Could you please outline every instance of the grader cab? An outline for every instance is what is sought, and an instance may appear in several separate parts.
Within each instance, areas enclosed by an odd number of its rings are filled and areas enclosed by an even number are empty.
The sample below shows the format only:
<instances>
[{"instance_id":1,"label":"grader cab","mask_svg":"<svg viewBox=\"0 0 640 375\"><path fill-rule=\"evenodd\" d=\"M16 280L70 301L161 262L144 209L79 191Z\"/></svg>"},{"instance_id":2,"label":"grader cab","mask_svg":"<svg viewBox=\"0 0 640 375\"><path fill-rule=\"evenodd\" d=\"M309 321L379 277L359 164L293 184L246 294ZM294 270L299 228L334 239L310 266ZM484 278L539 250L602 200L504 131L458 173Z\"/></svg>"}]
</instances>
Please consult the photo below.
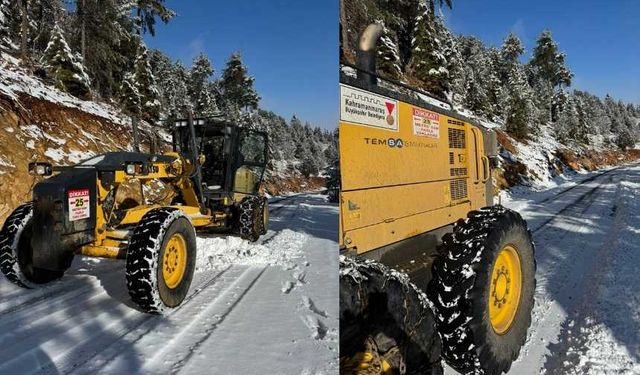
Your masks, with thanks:
<instances>
[{"instance_id":1,"label":"grader cab","mask_svg":"<svg viewBox=\"0 0 640 375\"><path fill-rule=\"evenodd\" d=\"M441 358L461 373L498 374L508 371L525 341L533 303L535 263L530 231L519 214L493 203L491 169L496 152L496 138L492 131L452 110L451 106L425 92L375 75L375 44L381 33L380 25L370 25L362 35L357 65L343 65L341 74L340 155L341 165L340 220L340 367L343 374L442 374Z\"/></svg>"},{"instance_id":2,"label":"grader cab","mask_svg":"<svg viewBox=\"0 0 640 375\"><path fill-rule=\"evenodd\" d=\"M28 168L32 174L47 177L34 186L33 200L18 207L7 219L0 233L0 269L7 278L18 286L29 288L61 278L76 255L126 259L127 288L132 299L143 311L157 313L179 305L187 294L194 273L196 254L196 230L234 234L254 242L267 231L268 211L266 199L258 194L267 162L267 137L265 133L239 127L220 119L177 120L173 133L173 151L162 154L148 154L137 152L112 152L96 156L73 166L53 166L48 163L31 163Z\"/></svg>"}]
</instances>

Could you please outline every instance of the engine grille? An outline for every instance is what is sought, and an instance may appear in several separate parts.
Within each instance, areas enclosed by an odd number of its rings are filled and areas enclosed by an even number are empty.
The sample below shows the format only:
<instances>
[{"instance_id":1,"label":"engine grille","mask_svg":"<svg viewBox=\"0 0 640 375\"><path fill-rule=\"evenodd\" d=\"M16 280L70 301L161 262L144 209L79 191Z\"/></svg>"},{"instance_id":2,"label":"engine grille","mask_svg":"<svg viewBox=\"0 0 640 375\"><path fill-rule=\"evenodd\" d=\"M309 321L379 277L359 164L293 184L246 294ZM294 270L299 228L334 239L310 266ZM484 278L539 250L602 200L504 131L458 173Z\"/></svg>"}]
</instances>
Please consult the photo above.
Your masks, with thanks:
<instances>
[{"instance_id":1,"label":"engine grille","mask_svg":"<svg viewBox=\"0 0 640 375\"><path fill-rule=\"evenodd\" d=\"M467 192L467 188L466 179L456 179L450 181L451 199L454 200L458 200L466 198L468 193Z\"/></svg>"},{"instance_id":2,"label":"engine grille","mask_svg":"<svg viewBox=\"0 0 640 375\"><path fill-rule=\"evenodd\" d=\"M467 175L467 168L451 168L450 170L450 174L452 177L465 176Z\"/></svg>"},{"instance_id":3,"label":"engine grille","mask_svg":"<svg viewBox=\"0 0 640 375\"><path fill-rule=\"evenodd\" d=\"M450 152L449 155L449 164L454 164L455 162L455 157L453 152Z\"/></svg>"},{"instance_id":4,"label":"engine grille","mask_svg":"<svg viewBox=\"0 0 640 375\"><path fill-rule=\"evenodd\" d=\"M449 128L448 130L448 134L449 148L459 148L457 149L465 148L466 144L465 133L465 131L460 129L455 129Z\"/></svg>"}]
</instances>

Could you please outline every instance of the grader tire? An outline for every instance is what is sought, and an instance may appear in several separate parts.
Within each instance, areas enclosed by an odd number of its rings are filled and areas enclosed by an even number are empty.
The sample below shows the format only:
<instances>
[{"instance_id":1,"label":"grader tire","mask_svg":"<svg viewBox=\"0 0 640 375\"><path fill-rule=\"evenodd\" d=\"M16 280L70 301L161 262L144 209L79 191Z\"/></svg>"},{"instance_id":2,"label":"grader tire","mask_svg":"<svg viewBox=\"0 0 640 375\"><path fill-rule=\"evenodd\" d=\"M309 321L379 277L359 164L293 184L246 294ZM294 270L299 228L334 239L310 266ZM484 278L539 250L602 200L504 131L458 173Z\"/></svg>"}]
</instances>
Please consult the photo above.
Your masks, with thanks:
<instances>
[{"instance_id":1,"label":"grader tire","mask_svg":"<svg viewBox=\"0 0 640 375\"><path fill-rule=\"evenodd\" d=\"M58 279L63 276L64 271L54 271L33 267L32 262L32 249L30 243L30 235L32 228L31 222L33 214L33 208L32 203L25 203L14 210L12 214L6 220L0 234L0 269L9 281L21 287L28 288L34 288L38 284L44 284Z\"/></svg>"},{"instance_id":2,"label":"grader tire","mask_svg":"<svg viewBox=\"0 0 640 375\"><path fill-rule=\"evenodd\" d=\"M243 198L238 206L238 231L241 237L251 242L257 241L261 235L266 233L268 222L268 209L266 200L264 197L256 196L248 196Z\"/></svg>"},{"instance_id":3,"label":"grader tire","mask_svg":"<svg viewBox=\"0 0 640 375\"><path fill-rule=\"evenodd\" d=\"M440 362L440 342L436 331L434 319L425 296L409 281L407 277L376 262L342 257L340 258L340 374L443 374Z\"/></svg>"},{"instance_id":4,"label":"grader tire","mask_svg":"<svg viewBox=\"0 0 640 375\"><path fill-rule=\"evenodd\" d=\"M131 299L145 312L161 314L168 309L180 305L186 296L190 286L195 268L196 256L196 237L194 227L182 211L174 208L157 208L146 213L135 228L130 241L126 261L126 282Z\"/></svg>"},{"instance_id":5,"label":"grader tire","mask_svg":"<svg viewBox=\"0 0 640 375\"><path fill-rule=\"evenodd\" d=\"M434 308L438 330L442 339L442 352L447 364L462 373L489 374L500 374L508 371L524 344L531 321L531 312L534 302L536 264L534 256L534 245L526 223L519 214L499 205L470 212L466 220L460 220L455 224L453 232L443 237L443 243L438 250L442 256L437 258L432 267L433 277L429 284L427 294Z\"/></svg>"}]
</instances>

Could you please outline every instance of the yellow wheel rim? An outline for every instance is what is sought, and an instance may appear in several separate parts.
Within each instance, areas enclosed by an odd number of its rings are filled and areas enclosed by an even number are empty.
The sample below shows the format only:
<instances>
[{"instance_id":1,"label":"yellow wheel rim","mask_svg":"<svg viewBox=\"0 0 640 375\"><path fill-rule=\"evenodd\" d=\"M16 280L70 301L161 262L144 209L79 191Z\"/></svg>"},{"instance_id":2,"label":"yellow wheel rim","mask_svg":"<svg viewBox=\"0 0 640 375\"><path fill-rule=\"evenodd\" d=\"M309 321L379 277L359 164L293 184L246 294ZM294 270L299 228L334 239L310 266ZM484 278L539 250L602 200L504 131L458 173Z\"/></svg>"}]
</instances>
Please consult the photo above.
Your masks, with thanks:
<instances>
[{"instance_id":1,"label":"yellow wheel rim","mask_svg":"<svg viewBox=\"0 0 640 375\"><path fill-rule=\"evenodd\" d=\"M165 250L162 265L162 273L165 284L171 289L176 288L181 282L185 272L187 260L187 246L184 238L181 234L177 233L168 240Z\"/></svg>"},{"instance_id":2,"label":"yellow wheel rim","mask_svg":"<svg viewBox=\"0 0 640 375\"><path fill-rule=\"evenodd\" d=\"M519 305L522 286L522 275L520 257L517 250L514 245L509 244L503 247L494 263L490 283L491 281L489 300L489 314L492 326L495 332L500 335L507 333L511 327L515 318Z\"/></svg>"}]
</instances>

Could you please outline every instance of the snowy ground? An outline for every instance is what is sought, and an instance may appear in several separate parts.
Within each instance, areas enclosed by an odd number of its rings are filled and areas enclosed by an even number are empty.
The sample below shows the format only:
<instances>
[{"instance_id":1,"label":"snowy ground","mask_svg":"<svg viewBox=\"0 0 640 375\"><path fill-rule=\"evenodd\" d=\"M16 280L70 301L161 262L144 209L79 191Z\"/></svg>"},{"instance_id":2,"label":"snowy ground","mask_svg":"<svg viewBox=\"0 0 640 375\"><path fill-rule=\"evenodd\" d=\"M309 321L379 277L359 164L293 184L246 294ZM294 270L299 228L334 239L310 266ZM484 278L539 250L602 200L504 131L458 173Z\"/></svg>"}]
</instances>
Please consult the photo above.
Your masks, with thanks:
<instances>
[{"instance_id":1,"label":"snowy ground","mask_svg":"<svg viewBox=\"0 0 640 375\"><path fill-rule=\"evenodd\" d=\"M577 181L569 182L551 190L530 194L519 193L502 202L508 206L521 212L532 230L536 245L537 273L536 303L528 340L518 360L511 369L510 374L640 374L640 366L640 240L640 166L633 165L576 177Z\"/></svg>"},{"instance_id":2,"label":"snowy ground","mask_svg":"<svg viewBox=\"0 0 640 375\"><path fill-rule=\"evenodd\" d=\"M234 237L216 236L199 236L196 275L186 302L166 316L154 316L141 313L132 306L125 285L123 261L101 260L79 257L62 280L36 290L23 290L1 279L0 287L0 374L46 373L51 374L175 373L186 374L337 374L338 340L337 206L326 203L323 195L303 194L282 199L272 198L270 231L254 245Z\"/></svg>"}]
</instances>

